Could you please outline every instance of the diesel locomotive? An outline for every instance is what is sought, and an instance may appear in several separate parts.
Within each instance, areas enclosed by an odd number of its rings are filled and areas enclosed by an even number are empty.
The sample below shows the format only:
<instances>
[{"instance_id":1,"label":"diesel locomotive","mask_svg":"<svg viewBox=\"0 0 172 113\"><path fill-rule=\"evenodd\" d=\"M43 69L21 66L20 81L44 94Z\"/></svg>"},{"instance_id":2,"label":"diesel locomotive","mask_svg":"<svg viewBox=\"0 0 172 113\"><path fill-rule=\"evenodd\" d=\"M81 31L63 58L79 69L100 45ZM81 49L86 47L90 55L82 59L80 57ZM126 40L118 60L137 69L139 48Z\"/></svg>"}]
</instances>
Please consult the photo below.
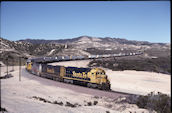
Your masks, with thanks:
<instances>
[{"instance_id":1,"label":"diesel locomotive","mask_svg":"<svg viewBox=\"0 0 172 113\"><path fill-rule=\"evenodd\" d=\"M104 70L100 68L84 68L70 67L66 67L58 65L55 66L42 63L33 62L35 61L33 60L27 60L26 65L26 70L31 73L37 76L38 76L50 79L57 81L69 83L74 84L84 85L91 88L96 88L104 90L110 90L111 88L110 82Z\"/></svg>"}]
</instances>

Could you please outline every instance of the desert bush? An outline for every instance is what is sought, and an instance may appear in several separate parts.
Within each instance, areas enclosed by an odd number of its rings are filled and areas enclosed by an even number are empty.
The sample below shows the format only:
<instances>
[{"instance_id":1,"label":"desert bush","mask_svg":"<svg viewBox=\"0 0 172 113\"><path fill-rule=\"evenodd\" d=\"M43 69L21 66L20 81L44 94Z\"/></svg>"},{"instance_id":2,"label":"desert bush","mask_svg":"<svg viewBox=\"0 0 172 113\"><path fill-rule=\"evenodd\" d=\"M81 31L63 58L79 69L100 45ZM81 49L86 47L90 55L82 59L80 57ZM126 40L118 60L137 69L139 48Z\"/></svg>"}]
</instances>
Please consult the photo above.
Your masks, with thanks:
<instances>
[{"instance_id":1,"label":"desert bush","mask_svg":"<svg viewBox=\"0 0 172 113\"><path fill-rule=\"evenodd\" d=\"M92 98L99 99L99 96L95 96Z\"/></svg>"},{"instance_id":2,"label":"desert bush","mask_svg":"<svg viewBox=\"0 0 172 113\"><path fill-rule=\"evenodd\" d=\"M13 77L11 74L7 74L9 75L1 76L0 75L0 79L5 79Z\"/></svg>"},{"instance_id":3,"label":"desert bush","mask_svg":"<svg viewBox=\"0 0 172 113\"><path fill-rule=\"evenodd\" d=\"M159 113L171 113L171 109L170 111L171 105L171 97L169 95L165 94L159 92L156 94L153 92L149 93L148 95L144 96L140 95L142 96L135 96L134 102L133 100L133 96L132 98L130 97L127 98L127 101L132 104L136 104L138 107L147 109L152 110L158 111L156 112Z\"/></svg>"},{"instance_id":4,"label":"desert bush","mask_svg":"<svg viewBox=\"0 0 172 113\"><path fill-rule=\"evenodd\" d=\"M98 101L94 101L93 104L96 105L98 104Z\"/></svg>"},{"instance_id":5,"label":"desert bush","mask_svg":"<svg viewBox=\"0 0 172 113\"><path fill-rule=\"evenodd\" d=\"M60 102L54 101L53 104L57 104L62 106L63 104L63 102Z\"/></svg>"},{"instance_id":6,"label":"desert bush","mask_svg":"<svg viewBox=\"0 0 172 113\"><path fill-rule=\"evenodd\" d=\"M90 106L93 104L90 102L88 102L87 105Z\"/></svg>"},{"instance_id":7,"label":"desert bush","mask_svg":"<svg viewBox=\"0 0 172 113\"><path fill-rule=\"evenodd\" d=\"M0 107L0 111L2 111L2 113L7 112L6 108L4 108Z\"/></svg>"},{"instance_id":8,"label":"desert bush","mask_svg":"<svg viewBox=\"0 0 172 113\"><path fill-rule=\"evenodd\" d=\"M66 105L64 106L72 107L72 108L76 107L76 104L71 104L70 102L66 102Z\"/></svg>"},{"instance_id":9,"label":"desert bush","mask_svg":"<svg viewBox=\"0 0 172 113\"><path fill-rule=\"evenodd\" d=\"M31 98L34 98L40 101L42 101L46 103L50 103L52 102L41 97L34 96Z\"/></svg>"},{"instance_id":10,"label":"desert bush","mask_svg":"<svg viewBox=\"0 0 172 113\"><path fill-rule=\"evenodd\" d=\"M82 106L80 104L76 103L75 102L74 106Z\"/></svg>"},{"instance_id":11,"label":"desert bush","mask_svg":"<svg viewBox=\"0 0 172 113\"><path fill-rule=\"evenodd\" d=\"M148 96L139 96L137 101L136 104L141 108L146 108L146 106L148 103Z\"/></svg>"},{"instance_id":12,"label":"desert bush","mask_svg":"<svg viewBox=\"0 0 172 113\"><path fill-rule=\"evenodd\" d=\"M108 111L106 111L106 113L111 113Z\"/></svg>"}]
</instances>

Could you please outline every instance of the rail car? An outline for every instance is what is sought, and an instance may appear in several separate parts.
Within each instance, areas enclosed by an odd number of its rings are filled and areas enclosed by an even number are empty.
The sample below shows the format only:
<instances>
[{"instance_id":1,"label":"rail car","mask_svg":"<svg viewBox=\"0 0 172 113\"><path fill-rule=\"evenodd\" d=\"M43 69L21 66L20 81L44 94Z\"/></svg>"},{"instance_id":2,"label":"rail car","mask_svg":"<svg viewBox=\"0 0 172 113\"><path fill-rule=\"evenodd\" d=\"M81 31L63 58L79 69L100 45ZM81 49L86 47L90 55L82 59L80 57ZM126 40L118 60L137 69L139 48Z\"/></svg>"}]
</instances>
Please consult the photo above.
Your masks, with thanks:
<instances>
[{"instance_id":1,"label":"rail car","mask_svg":"<svg viewBox=\"0 0 172 113\"><path fill-rule=\"evenodd\" d=\"M32 69L32 67L33 63L32 65L33 61L30 59L28 59L26 63L25 67L27 71L31 71Z\"/></svg>"},{"instance_id":2,"label":"rail car","mask_svg":"<svg viewBox=\"0 0 172 113\"><path fill-rule=\"evenodd\" d=\"M54 66L46 64L44 64L38 63L33 61L35 60L28 60L26 64L26 70L35 75L46 78L51 79L57 81L74 84L83 85L92 88L96 88L104 90L110 90L110 82L104 70L99 68L86 68L68 67L60 66L58 65Z\"/></svg>"}]
</instances>

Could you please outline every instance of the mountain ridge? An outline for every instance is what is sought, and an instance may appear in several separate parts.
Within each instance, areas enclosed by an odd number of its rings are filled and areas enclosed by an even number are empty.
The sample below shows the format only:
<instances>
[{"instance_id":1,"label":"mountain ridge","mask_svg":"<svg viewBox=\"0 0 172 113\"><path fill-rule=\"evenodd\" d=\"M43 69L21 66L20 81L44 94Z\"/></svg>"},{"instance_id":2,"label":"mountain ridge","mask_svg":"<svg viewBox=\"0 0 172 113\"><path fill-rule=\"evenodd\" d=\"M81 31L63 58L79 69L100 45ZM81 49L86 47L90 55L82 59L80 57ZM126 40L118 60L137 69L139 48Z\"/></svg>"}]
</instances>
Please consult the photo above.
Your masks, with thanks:
<instances>
[{"instance_id":1,"label":"mountain ridge","mask_svg":"<svg viewBox=\"0 0 172 113\"><path fill-rule=\"evenodd\" d=\"M2 61L5 65L7 62L7 58L9 62L8 64L12 65L14 64L18 65L19 59L21 57L25 58L36 57L45 56L43 57L50 56L87 56L94 55L117 54L124 54L135 53L139 51L143 52L143 54L142 55L110 59L101 59L90 63L90 66L93 66L93 64L99 67L99 66L107 68L114 70L134 70L151 71L164 73L171 74L171 63L170 65L171 59L171 54L170 52L171 48L171 44L169 43L153 43L145 41L133 41L125 39L117 38L108 38L110 37L103 38L97 37L81 36L76 38L70 39L52 40L30 39L14 41L10 41L6 39L2 38L0 38L0 61Z\"/></svg>"},{"instance_id":2,"label":"mountain ridge","mask_svg":"<svg viewBox=\"0 0 172 113\"><path fill-rule=\"evenodd\" d=\"M128 43L126 42L130 43L129 42L134 44L135 43L141 43L146 45L147 44L163 44L161 45L165 44L169 44L171 43L156 42L142 41L134 40L130 40L123 38L118 38L112 37L114 38L108 37L98 37L84 36L80 36L78 37L67 39L55 39L51 40L50 38L50 40L44 39L32 39L30 38L18 40L16 41L20 41L34 43L36 42L34 41L38 41L35 43L46 43L55 42L60 43L73 42L78 40L84 37L86 37L90 39L96 38L100 39L104 41L115 41L123 43Z\"/></svg>"}]
</instances>

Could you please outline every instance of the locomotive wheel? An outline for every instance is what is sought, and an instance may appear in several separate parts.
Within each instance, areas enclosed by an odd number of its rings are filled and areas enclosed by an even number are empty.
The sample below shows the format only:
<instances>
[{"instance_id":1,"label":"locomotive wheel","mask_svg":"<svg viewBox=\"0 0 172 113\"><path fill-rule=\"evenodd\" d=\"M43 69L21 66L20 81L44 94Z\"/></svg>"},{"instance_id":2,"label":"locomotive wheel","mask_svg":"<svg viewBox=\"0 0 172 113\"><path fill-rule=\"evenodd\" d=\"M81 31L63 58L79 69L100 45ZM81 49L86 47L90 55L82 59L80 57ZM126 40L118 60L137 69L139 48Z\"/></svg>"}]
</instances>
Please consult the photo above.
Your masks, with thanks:
<instances>
[{"instance_id":1,"label":"locomotive wheel","mask_svg":"<svg viewBox=\"0 0 172 113\"><path fill-rule=\"evenodd\" d=\"M64 82L64 79L63 78L59 78L60 83L61 82Z\"/></svg>"},{"instance_id":2,"label":"locomotive wheel","mask_svg":"<svg viewBox=\"0 0 172 113\"><path fill-rule=\"evenodd\" d=\"M65 83L73 84L73 80L65 79L64 80Z\"/></svg>"},{"instance_id":3,"label":"locomotive wheel","mask_svg":"<svg viewBox=\"0 0 172 113\"><path fill-rule=\"evenodd\" d=\"M91 84L89 83L87 83L87 87L90 88L91 88Z\"/></svg>"},{"instance_id":4,"label":"locomotive wheel","mask_svg":"<svg viewBox=\"0 0 172 113\"><path fill-rule=\"evenodd\" d=\"M101 86L101 89L104 90L110 90L110 85L108 84L103 83Z\"/></svg>"},{"instance_id":5,"label":"locomotive wheel","mask_svg":"<svg viewBox=\"0 0 172 113\"><path fill-rule=\"evenodd\" d=\"M97 84L87 83L87 87L91 88L95 88L98 87Z\"/></svg>"}]
</instances>

